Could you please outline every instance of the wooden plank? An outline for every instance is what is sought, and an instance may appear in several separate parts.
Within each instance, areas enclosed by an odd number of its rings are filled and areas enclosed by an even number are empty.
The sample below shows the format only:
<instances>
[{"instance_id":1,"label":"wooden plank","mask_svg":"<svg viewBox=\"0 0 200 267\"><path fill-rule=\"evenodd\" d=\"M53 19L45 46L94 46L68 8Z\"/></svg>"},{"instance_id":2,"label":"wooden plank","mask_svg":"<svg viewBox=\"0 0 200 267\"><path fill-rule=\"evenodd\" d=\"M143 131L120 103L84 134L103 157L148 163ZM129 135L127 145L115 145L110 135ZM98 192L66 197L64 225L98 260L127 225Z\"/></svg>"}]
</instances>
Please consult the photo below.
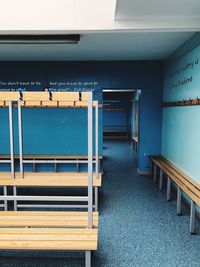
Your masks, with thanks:
<instances>
[{"instance_id":1,"label":"wooden plank","mask_svg":"<svg viewBox=\"0 0 200 267\"><path fill-rule=\"evenodd\" d=\"M20 97L19 92L0 92L0 100L3 101L18 101Z\"/></svg>"},{"instance_id":2,"label":"wooden plank","mask_svg":"<svg viewBox=\"0 0 200 267\"><path fill-rule=\"evenodd\" d=\"M72 101L80 101L79 98L79 92L53 92L52 95L52 100L57 101L61 101L65 102ZM89 93L87 92L81 92L81 101L88 101L89 97Z\"/></svg>"},{"instance_id":3,"label":"wooden plank","mask_svg":"<svg viewBox=\"0 0 200 267\"><path fill-rule=\"evenodd\" d=\"M47 92L23 92L23 101L49 101L49 93Z\"/></svg>"},{"instance_id":4,"label":"wooden plank","mask_svg":"<svg viewBox=\"0 0 200 267\"><path fill-rule=\"evenodd\" d=\"M33 187L43 187L41 186L48 187L72 187L87 187L88 185L88 179L86 178L77 178L57 179L46 179L40 178L30 179L24 178L26 179L14 179L10 182L11 181L0 181L0 184L2 184L6 183L11 186L26 187L32 186ZM102 183L102 181L101 177L98 179L93 178L93 186L97 187L101 187Z\"/></svg>"},{"instance_id":5,"label":"wooden plank","mask_svg":"<svg viewBox=\"0 0 200 267\"><path fill-rule=\"evenodd\" d=\"M38 240L45 241L68 241L97 241L97 235L89 235L91 234L85 235L81 235L75 234L77 235L70 234L66 234L62 233L58 234L53 234L50 232L47 234L37 234L33 233L33 234L28 233L28 234L23 233L17 234L13 233L9 234L0 234L0 242L4 240L8 240L25 241L40 241Z\"/></svg>"},{"instance_id":6,"label":"wooden plank","mask_svg":"<svg viewBox=\"0 0 200 267\"><path fill-rule=\"evenodd\" d=\"M45 215L52 216L69 216L67 215L74 216L88 216L88 212L82 211L0 211L0 216L28 216L26 215L35 216L41 216ZM98 220L99 213L97 212L93 212L93 215L95 219L97 218Z\"/></svg>"},{"instance_id":7,"label":"wooden plank","mask_svg":"<svg viewBox=\"0 0 200 267\"><path fill-rule=\"evenodd\" d=\"M20 220L14 221L15 217L11 219L5 220L1 220L0 222L0 226L7 227L30 227L80 227L84 228L88 226L88 221L86 220L64 220L65 221L59 220L51 221L45 220L41 220L37 221L33 220ZM93 222L93 227L98 227L98 222L99 221L95 220Z\"/></svg>"},{"instance_id":8,"label":"wooden plank","mask_svg":"<svg viewBox=\"0 0 200 267\"><path fill-rule=\"evenodd\" d=\"M97 237L98 233L98 229L92 228L94 229L80 228L26 228L9 228L3 227L5 228L0 228L0 234L36 234L34 235L41 234L58 234L71 235L75 236L76 235L89 236L89 235L93 237L91 238Z\"/></svg>"},{"instance_id":9,"label":"wooden plank","mask_svg":"<svg viewBox=\"0 0 200 267\"><path fill-rule=\"evenodd\" d=\"M97 241L70 241L53 241L55 240L49 241L45 241L41 240L35 241L28 241L24 240L22 241L18 241L14 240L8 241L1 240L0 245L0 249L4 249L11 250L9 249L20 250L79 250L97 250Z\"/></svg>"},{"instance_id":10,"label":"wooden plank","mask_svg":"<svg viewBox=\"0 0 200 267\"><path fill-rule=\"evenodd\" d=\"M62 186L69 187L87 187L88 185L88 175L87 173L75 172L70 173L66 172L62 173L40 172L28 172L24 173L24 178L21 178L21 177L20 173L16 173L14 180L10 172L3 172L1 173L0 174L0 185L3 186L21 186L19 187L32 186L36 187L39 186L49 186L64 187ZM102 183L102 173L99 173L98 179L96 176L96 173L94 173L93 180L93 186L101 187Z\"/></svg>"}]
</instances>

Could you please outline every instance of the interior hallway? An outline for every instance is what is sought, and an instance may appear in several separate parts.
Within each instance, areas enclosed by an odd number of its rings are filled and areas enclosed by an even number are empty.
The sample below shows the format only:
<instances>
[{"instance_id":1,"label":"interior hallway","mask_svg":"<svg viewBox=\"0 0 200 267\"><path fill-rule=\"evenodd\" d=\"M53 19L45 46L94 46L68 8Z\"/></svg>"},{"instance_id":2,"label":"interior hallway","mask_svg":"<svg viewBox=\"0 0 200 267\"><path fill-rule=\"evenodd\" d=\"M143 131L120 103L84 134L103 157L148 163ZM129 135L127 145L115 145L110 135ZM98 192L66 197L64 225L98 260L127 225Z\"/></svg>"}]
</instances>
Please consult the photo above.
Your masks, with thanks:
<instances>
[{"instance_id":1,"label":"interior hallway","mask_svg":"<svg viewBox=\"0 0 200 267\"><path fill-rule=\"evenodd\" d=\"M100 191L100 197L99 201L100 207L99 246L97 251L93 255L93 260L92 267L133 267L138 266L142 267L155 266L169 267L178 266L199 266L200 258L199 250L200 246L200 235L192 236L188 233L189 219L189 210L183 206L183 212L186 216L176 216L176 196L174 193L172 202L166 202L166 193L158 191L158 185L153 183L152 177L148 176L138 176L136 169L136 164L135 153L130 142L123 140L109 140L104 143L104 169L105 173L103 181L103 186ZM53 252L37 251L33 252L27 251L19 252L6 252L0 251L0 267L33 267L37 265L39 267L75 267L84 266L84 256L78 253L74 255L64 252ZM199 224L196 229L200 229Z\"/></svg>"}]
</instances>

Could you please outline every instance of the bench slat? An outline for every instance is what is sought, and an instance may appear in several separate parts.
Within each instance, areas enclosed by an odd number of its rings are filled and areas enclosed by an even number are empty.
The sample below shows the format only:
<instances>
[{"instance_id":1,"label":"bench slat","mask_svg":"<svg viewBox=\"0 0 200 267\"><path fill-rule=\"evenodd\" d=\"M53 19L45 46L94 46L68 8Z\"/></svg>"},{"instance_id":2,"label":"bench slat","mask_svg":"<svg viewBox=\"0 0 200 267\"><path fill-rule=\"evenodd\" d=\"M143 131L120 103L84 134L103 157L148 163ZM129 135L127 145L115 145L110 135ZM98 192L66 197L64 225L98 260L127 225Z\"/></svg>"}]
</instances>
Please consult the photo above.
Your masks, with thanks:
<instances>
[{"instance_id":1,"label":"bench slat","mask_svg":"<svg viewBox=\"0 0 200 267\"><path fill-rule=\"evenodd\" d=\"M90 250L97 250L97 241L79 241L81 240L75 241L45 241L41 240L37 241L25 241L27 240L19 241L12 240L10 241L5 241L0 239L0 249L13 250L71 250L76 250L81 251L81 250L85 251Z\"/></svg>"},{"instance_id":2,"label":"bench slat","mask_svg":"<svg viewBox=\"0 0 200 267\"><path fill-rule=\"evenodd\" d=\"M17 227L21 226L26 227L60 227L87 227L88 223L88 213L86 212L78 212L77 214L69 212L62 213L61 217L57 214L60 212L55 212L54 215L52 211L50 215L49 216L48 212L39 212L31 213L28 211L21 212L18 215L18 211L13 212L7 211L3 211L1 212L0 213L0 226L8 227L12 226L13 227ZM98 213L93 213L93 225L94 227L98 227Z\"/></svg>"},{"instance_id":3,"label":"bench slat","mask_svg":"<svg viewBox=\"0 0 200 267\"><path fill-rule=\"evenodd\" d=\"M24 173L24 179L21 178L20 173L16 173L15 175L15 179L13 179L11 173L9 172L7 173L3 172L1 173L0 174L0 185L3 186L55 186L60 187L58 186L75 187L82 187L80 186L87 187L88 185L88 175L87 173L75 172L70 173L68 172L57 173L43 172L28 172ZM99 178L96 178L96 173L94 173L93 176L93 186L95 186L100 187L102 183L102 173L99 173Z\"/></svg>"}]
</instances>

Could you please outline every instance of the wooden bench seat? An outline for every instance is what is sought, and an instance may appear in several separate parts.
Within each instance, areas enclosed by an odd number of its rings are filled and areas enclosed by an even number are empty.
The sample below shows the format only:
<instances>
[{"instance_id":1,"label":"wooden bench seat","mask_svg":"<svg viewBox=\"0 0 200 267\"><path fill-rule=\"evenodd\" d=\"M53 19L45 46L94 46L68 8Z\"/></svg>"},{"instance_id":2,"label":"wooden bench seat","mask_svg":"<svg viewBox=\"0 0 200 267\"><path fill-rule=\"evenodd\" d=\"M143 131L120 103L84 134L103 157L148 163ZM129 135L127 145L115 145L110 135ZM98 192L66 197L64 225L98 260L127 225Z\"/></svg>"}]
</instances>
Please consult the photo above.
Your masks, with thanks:
<instances>
[{"instance_id":1,"label":"wooden bench seat","mask_svg":"<svg viewBox=\"0 0 200 267\"><path fill-rule=\"evenodd\" d=\"M152 156L152 161L154 165L154 182L156 179L156 173L157 175L156 168L158 167L160 168L159 187L160 190L162 190L163 184L163 173L165 173L166 174L168 178L167 183L167 200L170 200L170 192L171 180L176 184L178 188L177 191L177 214L180 215L181 213L181 191L183 191L191 200L190 226L190 232L193 234L195 230L194 229L195 206L195 204L199 206L200 206L200 184L199 184L192 179L186 174L177 167L171 162L162 156Z\"/></svg>"},{"instance_id":2,"label":"wooden bench seat","mask_svg":"<svg viewBox=\"0 0 200 267\"><path fill-rule=\"evenodd\" d=\"M53 250L88 251L97 250L98 234L98 213L93 213L93 229L87 229L88 219L88 212L35 212L29 211L25 212L17 211L10 211L4 212L0 212L0 250Z\"/></svg>"},{"instance_id":3,"label":"wooden bench seat","mask_svg":"<svg viewBox=\"0 0 200 267\"><path fill-rule=\"evenodd\" d=\"M90 251L97 250L97 229L69 229L47 228L49 229L43 228L44 229L38 228L0 228L0 249L13 250L74 250L81 251L81 250L85 251L89 250Z\"/></svg>"},{"instance_id":4,"label":"wooden bench seat","mask_svg":"<svg viewBox=\"0 0 200 267\"><path fill-rule=\"evenodd\" d=\"M36 186L40 187L43 186L47 186L52 187L50 186L62 187L66 186L67 187L87 187L88 185L88 174L84 172L69 172L59 172L55 173L49 172L25 172L24 174L24 178L21 178L20 173L15 173L15 177L13 180L11 173L9 172L0 172L0 186ZM100 187L102 183L102 173L99 173L99 177L96 177L96 173L94 173L93 180L93 186L96 187Z\"/></svg>"}]
</instances>

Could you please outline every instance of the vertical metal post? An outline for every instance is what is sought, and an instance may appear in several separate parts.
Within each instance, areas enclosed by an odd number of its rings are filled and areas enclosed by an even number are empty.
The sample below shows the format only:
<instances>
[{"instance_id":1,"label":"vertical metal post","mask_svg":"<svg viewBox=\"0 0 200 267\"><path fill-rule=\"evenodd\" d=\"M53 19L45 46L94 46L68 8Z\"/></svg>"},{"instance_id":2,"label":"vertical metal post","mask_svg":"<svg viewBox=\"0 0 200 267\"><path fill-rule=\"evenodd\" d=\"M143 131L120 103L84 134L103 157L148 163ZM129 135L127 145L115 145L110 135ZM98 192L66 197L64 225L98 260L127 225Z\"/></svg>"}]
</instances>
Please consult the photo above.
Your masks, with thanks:
<instances>
[{"instance_id":1,"label":"vertical metal post","mask_svg":"<svg viewBox=\"0 0 200 267\"><path fill-rule=\"evenodd\" d=\"M13 190L13 195L16 196L17 196L17 189L14 185ZM14 211L17 211L17 200L14 200Z\"/></svg>"},{"instance_id":2,"label":"vertical metal post","mask_svg":"<svg viewBox=\"0 0 200 267\"><path fill-rule=\"evenodd\" d=\"M95 187L95 212L99 211L98 210L98 187Z\"/></svg>"},{"instance_id":3,"label":"vertical metal post","mask_svg":"<svg viewBox=\"0 0 200 267\"><path fill-rule=\"evenodd\" d=\"M79 161L77 159L76 167L76 171L79 172Z\"/></svg>"},{"instance_id":4,"label":"vertical metal post","mask_svg":"<svg viewBox=\"0 0 200 267\"><path fill-rule=\"evenodd\" d=\"M196 206L193 200L191 200L190 215L190 232L191 234L195 234L195 206Z\"/></svg>"},{"instance_id":5,"label":"vertical metal post","mask_svg":"<svg viewBox=\"0 0 200 267\"><path fill-rule=\"evenodd\" d=\"M9 124L10 140L10 150L11 166L11 172L13 179L15 176L14 160L14 144L13 129L13 108L12 101L10 101L9 106Z\"/></svg>"},{"instance_id":6,"label":"vertical metal post","mask_svg":"<svg viewBox=\"0 0 200 267\"><path fill-rule=\"evenodd\" d=\"M163 188L163 173L162 169L160 169L160 173L159 182L159 190L162 190Z\"/></svg>"},{"instance_id":7,"label":"vertical metal post","mask_svg":"<svg viewBox=\"0 0 200 267\"><path fill-rule=\"evenodd\" d=\"M8 209L8 204L7 200L4 200L4 210L7 211ZM7 196L7 186L4 186L3 188L4 192L4 196Z\"/></svg>"},{"instance_id":8,"label":"vertical metal post","mask_svg":"<svg viewBox=\"0 0 200 267\"><path fill-rule=\"evenodd\" d=\"M167 176L167 201L170 201L171 199L171 180L169 176Z\"/></svg>"},{"instance_id":9,"label":"vertical metal post","mask_svg":"<svg viewBox=\"0 0 200 267\"><path fill-rule=\"evenodd\" d=\"M96 160L96 177L98 180L99 176L99 166L98 151L98 136L99 132L98 125L98 102L96 102L95 109L95 144Z\"/></svg>"},{"instance_id":10,"label":"vertical metal post","mask_svg":"<svg viewBox=\"0 0 200 267\"><path fill-rule=\"evenodd\" d=\"M22 114L20 101L18 101L18 123L19 139L19 152L20 168L20 174L23 179L24 177L23 162L23 141L22 126Z\"/></svg>"},{"instance_id":11,"label":"vertical metal post","mask_svg":"<svg viewBox=\"0 0 200 267\"><path fill-rule=\"evenodd\" d=\"M91 251L86 251L85 254L85 267L91 267Z\"/></svg>"},{"instance_id":12,"label":"vertical metal post","mask_svg":"<svg viewBox=\"0 0 200 267\"><path fill-rule=\"evenodd\" d=\"M54 168L54 172L57 172L58 171L57 166L56 160L55 158Z\"/></svg>"},{"instance_id":13,"label":"vertical metal post","mask_svg":"<svg viewBox=\"0 0 200 267\"><path fill-rule=\"evenodd\" d=\"M181 190L179 186L178 185L177 194L177 215L181 215Z\"/></svg>"},{"instance_id":14,"label":"vertical metal post","mask_svg":"<svg viewBox=\"0 0 200 267\"><path fill-rule=\"evenodd\" d=\"M33 172L36 172L36 165L37 164L33 163ZM34 158L33 160L35 160Z\"/></svg>"},{"instance_id":15,"label":"vertical metal post","mask_svg":"<svg viewBox=\"0 0 200 267\"><path fill-rule=\"evenodd\" d=\"M93 99L92 92L89 92L88 109L88 228L92 228L93 226Z\"/></svg>"},{"instance_id":16,"label":"vertical metal post","mask_svg":"<svg viewBox=\"0 0 200 267\"><path fill-rule=\"evenodd\" d=\"M153 165L153 174L154 182L156 182L157 171L157 167L155 163Z\"/></svg>"}]
</instances>

